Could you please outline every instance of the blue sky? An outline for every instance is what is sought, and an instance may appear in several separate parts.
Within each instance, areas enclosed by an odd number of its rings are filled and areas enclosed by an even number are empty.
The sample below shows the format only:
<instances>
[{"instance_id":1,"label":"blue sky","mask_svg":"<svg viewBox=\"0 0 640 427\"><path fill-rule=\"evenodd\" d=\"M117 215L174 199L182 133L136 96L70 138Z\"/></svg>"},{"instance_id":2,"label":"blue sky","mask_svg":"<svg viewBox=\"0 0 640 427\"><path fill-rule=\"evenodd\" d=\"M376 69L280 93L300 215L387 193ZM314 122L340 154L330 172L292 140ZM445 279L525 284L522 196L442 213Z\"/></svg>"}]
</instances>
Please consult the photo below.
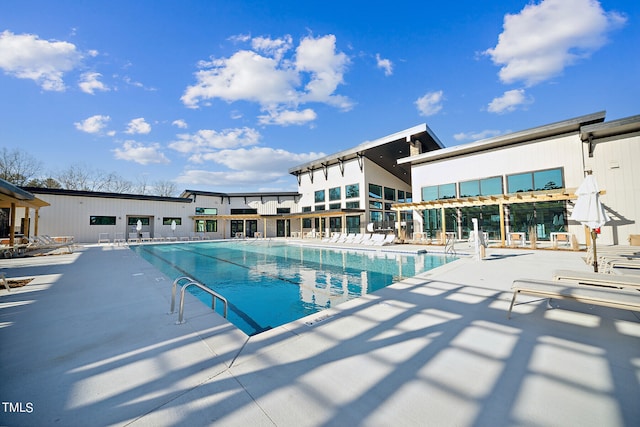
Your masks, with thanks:
<instances>
[{"instance_id":1,"label":"blue sky","mask_svg":"<svg viewBox=\"0 0 640 427\"><path fill-rule=\"evenodd\" d=\"M297 182L286 170L290 167L426 122L447 147L603 110L607 110L607 121L640 114L640 3L635 0L564 0L483 2L462 0L453 2L303 1L50 1L10 0L0 2L0 147L23 149L43 163L48 176L74 165L118 175L131 182L164 180L176 182L177 188L227 192L295 190Z\"/></svg>"}]
</instances>

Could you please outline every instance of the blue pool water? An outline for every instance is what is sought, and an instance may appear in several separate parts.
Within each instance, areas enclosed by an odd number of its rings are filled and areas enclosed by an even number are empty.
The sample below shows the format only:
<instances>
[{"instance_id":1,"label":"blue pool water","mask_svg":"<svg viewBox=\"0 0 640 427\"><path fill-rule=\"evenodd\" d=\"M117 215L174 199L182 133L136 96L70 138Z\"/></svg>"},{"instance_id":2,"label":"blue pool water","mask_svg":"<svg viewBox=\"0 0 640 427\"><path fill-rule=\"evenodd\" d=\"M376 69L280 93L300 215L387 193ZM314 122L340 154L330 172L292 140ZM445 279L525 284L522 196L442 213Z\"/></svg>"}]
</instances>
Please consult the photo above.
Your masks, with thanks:
<instances>
[{"instance_id":1,"label":"blue pool water","mask_svg":"<svg viewBox=\"0 0 640 427\"><path fill-rule=\"evenodd\" d=\"M181 244L138 245L131 248L172 279L186 275L207 286L226 298L229 303L228 320L250 336L378 290L400 280L445 264L455 258L428 254L403 254L373 251L353 251L291 245L284 242L272 242L235 241L231 242L201 242ZM189 290L207 305L211 305L211 296L193 286ZM218 310L222 311L222 304L218 304Z\"/></svg>"}]
</instances>

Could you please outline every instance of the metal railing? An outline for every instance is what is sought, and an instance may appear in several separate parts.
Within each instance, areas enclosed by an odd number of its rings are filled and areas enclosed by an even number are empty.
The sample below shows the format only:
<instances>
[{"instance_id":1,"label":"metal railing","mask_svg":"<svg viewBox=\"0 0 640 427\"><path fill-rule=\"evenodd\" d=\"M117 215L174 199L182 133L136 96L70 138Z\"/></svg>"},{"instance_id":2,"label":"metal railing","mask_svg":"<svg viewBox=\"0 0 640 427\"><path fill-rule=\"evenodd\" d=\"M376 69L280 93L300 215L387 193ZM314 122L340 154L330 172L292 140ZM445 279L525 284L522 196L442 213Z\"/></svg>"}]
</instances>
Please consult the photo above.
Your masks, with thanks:
<instances>
[{"instance_id":1,"label":"metal railing","mask_svg":"<svg viewBox=\"0 0 640 427\"><path fill-rule=\"evenodd\" d=\"M212 303L211 307L215 312L216 306L216 301L219 300L223 302L224 307L223 311L225 320L228 315L228 301L221 295L198 282L191 278L186 276L182 276L174 280L172 287L171 305L169 314L173 314L175 307L175 297L178 284L183 281L187 281L187 283L183 286L180 294L179 311L179 316L177 324L181 324L185 322L183 321L184 307L184 297L186 289L190 286L195 286L204 291L212 295Z\"/></svg>"}]
</instances>

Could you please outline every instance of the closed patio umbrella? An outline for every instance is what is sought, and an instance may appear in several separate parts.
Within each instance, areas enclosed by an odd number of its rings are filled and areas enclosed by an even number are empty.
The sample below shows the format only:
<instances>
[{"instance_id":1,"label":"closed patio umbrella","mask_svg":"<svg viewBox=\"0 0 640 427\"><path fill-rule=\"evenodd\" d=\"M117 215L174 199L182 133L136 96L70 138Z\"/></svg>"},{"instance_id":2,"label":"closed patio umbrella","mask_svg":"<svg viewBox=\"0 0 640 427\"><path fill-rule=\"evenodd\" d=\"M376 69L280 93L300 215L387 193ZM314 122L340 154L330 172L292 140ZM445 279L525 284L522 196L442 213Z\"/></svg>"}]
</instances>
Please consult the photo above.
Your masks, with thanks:
<instances>
[{"instance_id":1,"label":"closed patio umbrella","mask_svg":"<svg viewBox=\"0 0 640 427\"><path fill-rule=\"evenodd\" d=\"M590 172L578 188L575 193L578 197L571 215L570 219L580 222L591 230L591 234L593 247L594 264L594 272L598 272L596 245L597 234L595 230L606 224L610 220L599 198L599 188L595 177Z\"/></svg>"}]
</instances>

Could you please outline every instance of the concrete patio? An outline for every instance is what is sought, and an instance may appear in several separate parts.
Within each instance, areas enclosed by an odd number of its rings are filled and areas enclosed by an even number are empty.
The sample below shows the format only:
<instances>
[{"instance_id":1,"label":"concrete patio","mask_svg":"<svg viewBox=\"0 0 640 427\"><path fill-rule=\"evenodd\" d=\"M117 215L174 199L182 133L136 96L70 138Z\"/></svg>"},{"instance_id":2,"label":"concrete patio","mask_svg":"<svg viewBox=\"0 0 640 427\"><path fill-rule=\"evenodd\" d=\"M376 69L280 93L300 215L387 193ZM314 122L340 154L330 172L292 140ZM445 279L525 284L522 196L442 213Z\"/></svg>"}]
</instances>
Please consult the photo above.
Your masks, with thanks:
<instances>
[{"instance_id":1,"label":"concrete patio","mask_svg":"<svg viewBox=\"0 0 640 427\"><path fill-rule=\"evenodd\" d=\"M510 320L506 320L512 280L523 277L549 279L555 269L589 270L580 252L518 249L490 249L482 262L468 256L375 293L253 337L246 336L188 293L185 309L186 324L176 325L177 314L169 315L171 280L124 246L97 245L78 248L73 254L0 260L0 270L10 278L35 278L28 286L0 291L0 397L3 403L0 426L89 426L93 425L170 426L390 426L640 426L640 318L637 313L556 300L548 310L545 301L522 296Z\"/></svg>"}]
</instances>

